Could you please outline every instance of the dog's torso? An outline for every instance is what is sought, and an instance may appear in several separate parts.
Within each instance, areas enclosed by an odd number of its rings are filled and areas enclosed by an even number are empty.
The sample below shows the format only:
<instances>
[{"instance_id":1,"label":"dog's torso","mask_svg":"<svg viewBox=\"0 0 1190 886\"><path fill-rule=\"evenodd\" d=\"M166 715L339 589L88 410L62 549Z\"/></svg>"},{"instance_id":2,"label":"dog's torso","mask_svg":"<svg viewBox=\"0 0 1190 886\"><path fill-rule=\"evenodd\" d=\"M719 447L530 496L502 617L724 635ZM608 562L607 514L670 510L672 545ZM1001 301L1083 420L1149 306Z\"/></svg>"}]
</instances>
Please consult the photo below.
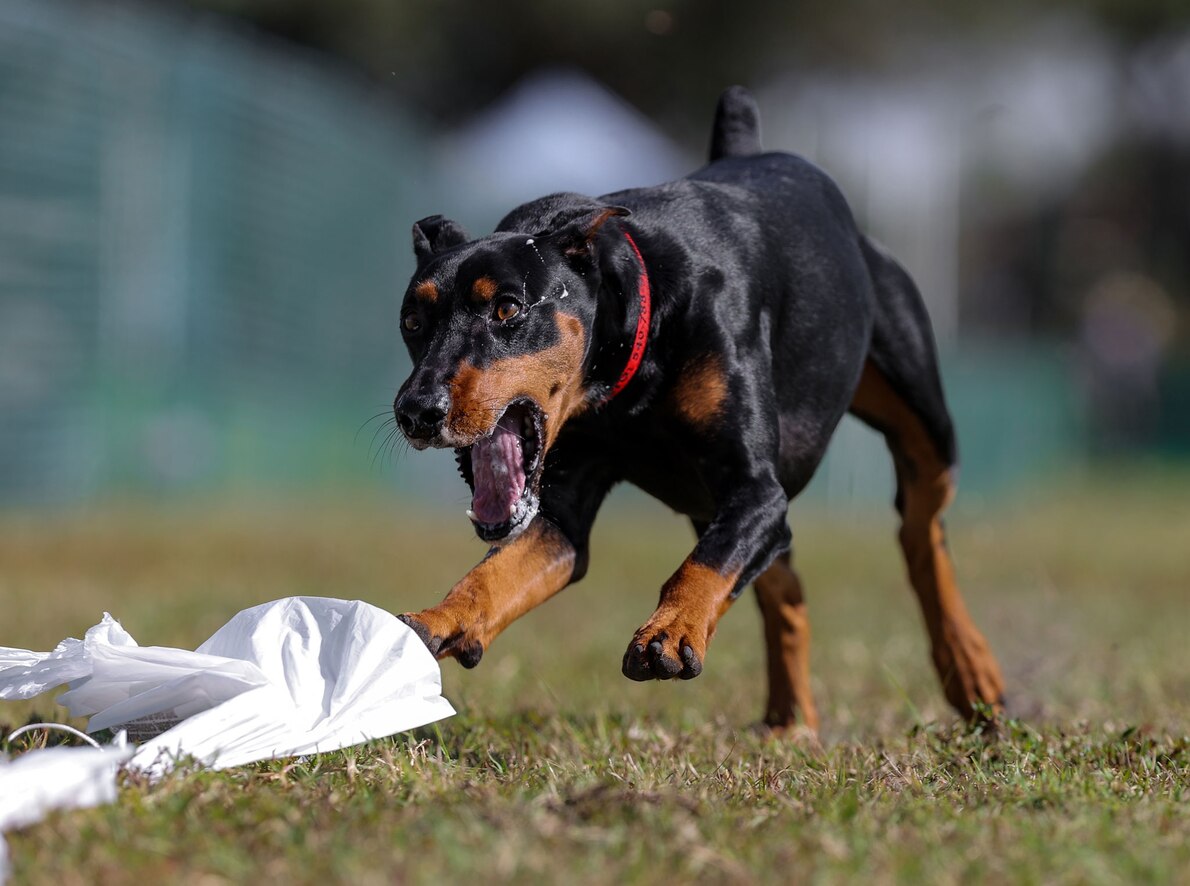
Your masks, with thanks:
<instances>
[{"instance_id":1,"label":"dog's torso","mask_svg":"<svg viewBox=\"0 0 1190 886\"><path fill-rule=\"evenodd\" d=\"M809 480L855 390L871 334L874 295L857 230L844 199L829 177L807 161L787 153L723 159L678 182L606 195L600 200L632 210L629 226L645 255L655 305L646 367L636 388L627 390L628 409L615 403L576 416L560 434L556 454L610 462L607 469L697 521L711 520L717 503L706 473L718 466L717 445L738 435L743 425L739 409L756 409L772 441L756 440L757 458L776 460L782 487L792 498ZM509 216L527 234L542 222L528 205ZM622 362L622 349L596 358Z\"/></svg>"},{"instance_id":2,"label":"dog's torso","mask_svg":"<svg viewBox=\"0 0 1190 886\"><path fill-rule=\"evenodd\" d=\"M438 607L403 616L437 656L453 655L472 667L506 624L586 573L590 531L601 503L616 483L631 482L691 519L699 540L666 584L653 617L637 631L623 659L623 673L635 680L697 677L715 626L745 585L755 582L765 622L770 691L766 724L785 729L800 707L809 725L817 724L808 684L808 631L800 583L789 564L788 502L810 481L842 416L849 410L884 435L894 458L902 547L931 632L936 667L952 703L967 716L1000 700L999 670L958 596L939 518L954 492L955 443L925 305L907 273L882 249L858 231L845 200L827 175L802 157L759 151L758 112L745 90L731 89L719 101L709 165L680 181L593 198L555 193L509 212L493 235L471 242L454 223L435 215L413 226L418 269L406 295L401 324L416 367L394 403L397 420L414 446L451 446L473 493L471 518L478 534L496 545Z\"/></svg>"}]
</instances>

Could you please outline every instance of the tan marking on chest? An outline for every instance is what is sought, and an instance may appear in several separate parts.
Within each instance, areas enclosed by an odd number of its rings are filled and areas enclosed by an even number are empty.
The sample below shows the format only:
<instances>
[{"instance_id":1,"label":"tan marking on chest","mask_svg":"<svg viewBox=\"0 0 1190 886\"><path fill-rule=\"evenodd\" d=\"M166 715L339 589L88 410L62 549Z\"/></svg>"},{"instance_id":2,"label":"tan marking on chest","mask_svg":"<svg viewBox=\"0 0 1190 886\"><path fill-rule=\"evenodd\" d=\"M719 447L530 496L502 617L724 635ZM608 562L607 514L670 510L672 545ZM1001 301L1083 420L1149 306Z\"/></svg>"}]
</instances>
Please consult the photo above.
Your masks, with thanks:
<instances>
[{"instance_id":1,"label":"tan marking on chest","mask_svg":"<svg viewBox=\"0 0 1190 886\"><path fill-rule=\"evenodd\" d=\"M690 361L682 370L670 395L669 402L675 414L684 422L695 428L704 429L712 427L723 412L728 394L728 380L719 355L712 355Z\"/></svg>"}]
</instances>

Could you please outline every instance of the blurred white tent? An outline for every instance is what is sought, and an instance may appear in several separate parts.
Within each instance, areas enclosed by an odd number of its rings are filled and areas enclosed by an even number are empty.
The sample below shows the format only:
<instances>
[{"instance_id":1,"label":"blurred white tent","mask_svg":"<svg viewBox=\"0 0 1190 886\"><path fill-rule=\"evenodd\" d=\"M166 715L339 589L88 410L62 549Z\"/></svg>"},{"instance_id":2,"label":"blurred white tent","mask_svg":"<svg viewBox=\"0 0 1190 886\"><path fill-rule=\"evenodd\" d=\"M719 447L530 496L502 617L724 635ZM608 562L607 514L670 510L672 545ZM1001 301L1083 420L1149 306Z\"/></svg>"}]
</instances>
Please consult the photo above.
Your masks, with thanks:
<instances>
[{"instance_id":1,"label":"blurred white tent","mask_svg":"<svg viewBox=\"0 0 1190 886\"><path fill-rule=\"evenodd\" d=\"M583 74L572 70L548 69L533 73L465 126L447 137L438 154L444 181L456 191L457 205L473 217L496 218L520 203L553 192L570 190L595 196L629 187L654 185L685 174L698 163L687 158L649 120L617 96ZM442 207L448 214L456 208Z\"/></svg>"}]
</instances>

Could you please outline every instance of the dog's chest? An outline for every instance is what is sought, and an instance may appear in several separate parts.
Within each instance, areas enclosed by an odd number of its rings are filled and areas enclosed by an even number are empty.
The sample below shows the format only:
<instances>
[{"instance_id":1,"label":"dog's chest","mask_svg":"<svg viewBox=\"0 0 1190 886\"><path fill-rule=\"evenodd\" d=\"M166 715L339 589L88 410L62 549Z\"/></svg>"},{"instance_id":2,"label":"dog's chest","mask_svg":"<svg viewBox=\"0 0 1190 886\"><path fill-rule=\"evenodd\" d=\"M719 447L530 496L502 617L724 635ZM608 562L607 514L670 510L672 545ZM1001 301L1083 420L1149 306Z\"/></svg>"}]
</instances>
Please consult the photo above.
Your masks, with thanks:
<instances>
[{"instance_id":1,"label":"dog's chest","mask_svg":"<svg viewBox=\"0 0 1190 886\"><path fill-rule=\"evenodd\" d=\"M709 454L693 440L663 430L645 427L620 435L609 448L611 456L618 462L616 466L623 478L673 509L696 520L709 520L714 516L715 502L707 479L706 458Z\"/></svg>"}]
</instances>

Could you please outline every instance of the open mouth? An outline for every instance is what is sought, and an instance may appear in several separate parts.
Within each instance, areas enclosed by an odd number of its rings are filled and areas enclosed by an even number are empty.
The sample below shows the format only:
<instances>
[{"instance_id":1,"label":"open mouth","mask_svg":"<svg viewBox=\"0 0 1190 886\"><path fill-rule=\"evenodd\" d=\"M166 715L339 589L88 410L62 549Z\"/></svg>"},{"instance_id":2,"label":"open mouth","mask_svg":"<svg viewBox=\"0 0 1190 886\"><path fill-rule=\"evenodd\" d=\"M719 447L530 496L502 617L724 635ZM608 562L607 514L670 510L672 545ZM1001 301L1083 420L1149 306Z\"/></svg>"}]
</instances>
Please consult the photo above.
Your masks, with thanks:
<instances>
[{"instance_id":1,"label":"open mouth","mask_svg":"<svg viewBox=\"0 0 1190 886\"><path fill-rule=\"evenodd\" d=\"M455 450L460 472L473 490L472 504L468 514L480 538L486 541L498 541L520 532L536 515L539 505L537 490L542 464L543 415L540 409L531 401L523 400L510 405L488 435L466 448Z\"/></svg>"}]
</instances>

